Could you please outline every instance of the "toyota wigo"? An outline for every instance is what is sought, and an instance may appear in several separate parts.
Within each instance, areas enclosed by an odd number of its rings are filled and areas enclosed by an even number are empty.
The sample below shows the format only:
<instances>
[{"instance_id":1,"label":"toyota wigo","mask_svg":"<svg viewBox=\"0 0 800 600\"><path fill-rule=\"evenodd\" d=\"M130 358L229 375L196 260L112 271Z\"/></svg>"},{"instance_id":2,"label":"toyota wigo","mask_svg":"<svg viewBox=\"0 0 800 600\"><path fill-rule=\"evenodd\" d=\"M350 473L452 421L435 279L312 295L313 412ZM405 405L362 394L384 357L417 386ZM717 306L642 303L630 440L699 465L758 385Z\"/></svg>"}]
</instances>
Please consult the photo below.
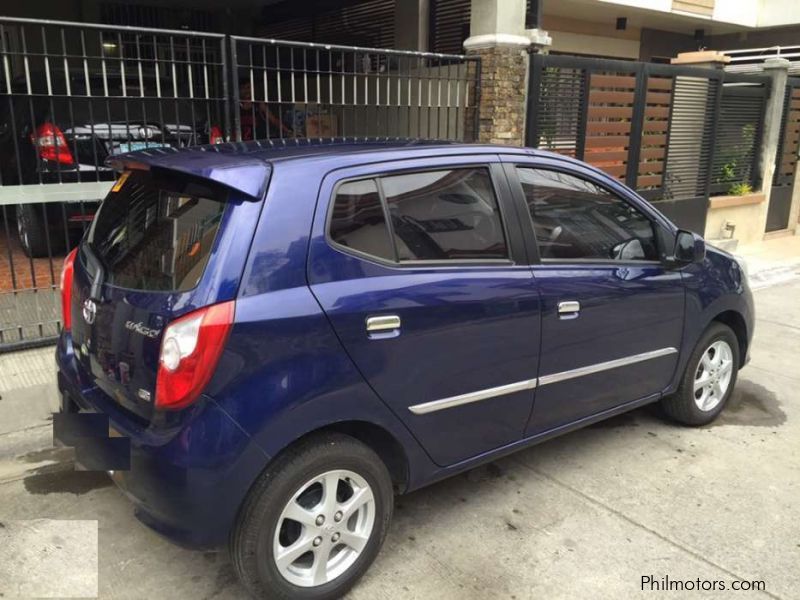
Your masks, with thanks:
<instances>
[{"instance_id":1,"label":"toyota wigo","mask_svg":"<svg viewBox=\"0 0 800 600\"><path fill-rule=\"evenodd\" d=\"M186 149L163 148L112 157L110 165L121 173L80 245L65 261L62 284L64 329L57 348L62 412L107 414L111 435L130 439L130 468L111 475L135 504L139 520L172 539L194 547L228 544L235 568L250 593L261 598L335 598L351 587L375 559L391 521L393 497L566 432L655 401L671 419L689 425L709 424L722 410L747 359L754 318L752 297L742 267L728 254L706 246L700 236L680 229L618 181L576 160L530 149L431 142L322 140L317 142L224 144Z\"/></svg>"}]
</instances>

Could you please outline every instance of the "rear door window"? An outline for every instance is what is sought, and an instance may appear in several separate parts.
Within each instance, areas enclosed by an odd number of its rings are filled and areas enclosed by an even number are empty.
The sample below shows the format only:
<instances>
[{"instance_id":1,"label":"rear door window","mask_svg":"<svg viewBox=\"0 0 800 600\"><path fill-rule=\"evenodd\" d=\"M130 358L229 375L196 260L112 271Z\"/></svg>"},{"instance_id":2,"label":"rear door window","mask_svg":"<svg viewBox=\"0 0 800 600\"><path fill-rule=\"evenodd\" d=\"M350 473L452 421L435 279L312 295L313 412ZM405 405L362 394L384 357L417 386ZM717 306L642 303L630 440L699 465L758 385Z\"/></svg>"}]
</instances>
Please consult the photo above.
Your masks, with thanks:
<instances>
[{"instance_id":1,"label":"rear door window","mask_svg":"<svg viewBox=\"0 0 800 600\"><path fill-rule=\"evenodd\" d=\"M217 236L226 206L227 192L188 180L155 178L148 172L131 172L122 176L126 179L121 185L117 183L101 205L89 232L88 243L105 267L107 284L129 289L155 291L185 291L196 287L201 278Z\"/></svg>"},{"instance_id":2,"label":"rear door window","mask_svg":"<svg viewBox=\"0 0 800 600\"><path fill-rule=\"evenodd\" d=\"M329 222L329 238L338 246L362 254L397 263L443 261L508 260L509 253L497 199L489 170L483 166L477 167L419 171L343 183L337 188Z\"/></svg>"}]
</instances>

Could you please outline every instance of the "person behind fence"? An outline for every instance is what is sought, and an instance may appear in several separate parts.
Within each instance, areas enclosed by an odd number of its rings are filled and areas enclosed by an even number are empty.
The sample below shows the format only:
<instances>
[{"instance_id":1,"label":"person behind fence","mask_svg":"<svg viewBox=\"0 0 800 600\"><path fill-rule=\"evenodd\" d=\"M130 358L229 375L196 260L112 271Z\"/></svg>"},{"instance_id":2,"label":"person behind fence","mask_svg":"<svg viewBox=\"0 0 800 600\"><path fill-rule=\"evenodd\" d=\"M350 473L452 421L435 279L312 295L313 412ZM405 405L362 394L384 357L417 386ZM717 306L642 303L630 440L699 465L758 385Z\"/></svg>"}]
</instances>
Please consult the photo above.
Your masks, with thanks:
<instances>
[{"instance_id":1,"label":"person behind fence","mask_svg":"<svg viewBox=\"0 0 800 600\"><path fill-rule=\"evenodd\" d=\"M239 106L241 129L241 140L249 140L291 136L294 132L283 123L280 118L273 113L264 101L253 101L253 90L249 78L241 78L239 84Z\"/></svg>"}]
</instances>

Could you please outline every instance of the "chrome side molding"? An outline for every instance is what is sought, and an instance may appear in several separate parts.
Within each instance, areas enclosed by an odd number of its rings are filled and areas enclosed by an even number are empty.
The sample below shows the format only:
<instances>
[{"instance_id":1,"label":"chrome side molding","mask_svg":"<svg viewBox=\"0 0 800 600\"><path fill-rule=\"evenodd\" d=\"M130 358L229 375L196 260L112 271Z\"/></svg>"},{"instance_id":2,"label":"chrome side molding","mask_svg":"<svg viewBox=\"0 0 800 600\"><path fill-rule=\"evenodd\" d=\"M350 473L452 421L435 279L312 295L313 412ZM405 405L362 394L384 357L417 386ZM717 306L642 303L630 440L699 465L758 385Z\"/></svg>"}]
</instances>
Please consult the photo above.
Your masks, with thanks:
<instances>
[{"instance_id":1,"label":"chrome side molding","mask_svg":"<svg viewBox=\"0 0 800 600\"><path fill-rule=\"evenodd\" d=\"M621 367L673 354L678 352L676 348L672 347L656 350L586 366L570 370L543 376L538 379L540 386L546 385L596 373Z\"/></svg>"},{"instance_id":2,"label":"chrome side molding","mask_svg":"<svg viewBox=\"0 0 800 600\"><path fill-rule=\"evenodd\" d=\"M537 379L532 379L481 390L474 392L410 406L409 409L412 413L419 415L425 414L470 403L476 402L499 396L535 388L537 384Z\"/></svg>"},{"instance_id":3,"label":"chrome side molding","mask_svg":"<svg viewBox=\"0 0 800 600\"><path fill-rule=\"evenodd\" d=\"M470 403L481 401L508 394L536 388L538 386L542 386L621 367L677 353L677 349L673 347L669 347L660 349L574 369L531 379L486 389L410 406L409 410L416 415L422 415Z\"/></svg>"}]
</instances>

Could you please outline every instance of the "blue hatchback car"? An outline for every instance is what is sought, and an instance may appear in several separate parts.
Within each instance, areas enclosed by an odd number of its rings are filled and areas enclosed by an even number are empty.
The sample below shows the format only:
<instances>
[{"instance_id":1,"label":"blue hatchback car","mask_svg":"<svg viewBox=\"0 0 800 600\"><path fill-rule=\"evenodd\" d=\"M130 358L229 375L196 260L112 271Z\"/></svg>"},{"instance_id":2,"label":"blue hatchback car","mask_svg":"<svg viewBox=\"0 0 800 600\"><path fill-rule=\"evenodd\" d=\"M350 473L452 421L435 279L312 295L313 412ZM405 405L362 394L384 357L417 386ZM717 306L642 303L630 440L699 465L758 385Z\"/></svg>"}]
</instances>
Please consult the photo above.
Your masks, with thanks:
<instances>
[{"instance_id":1,"label":"blue hatchback car","mask_svg":"<svg viewBox=\"0 0 800 600\"><path fill-rule=\"evenodd\" d=\"M80 246L66 259L62 279L64 329L57 348L62 412L107 414L111 436L130 439L130 469L111 474L135 505L140 520L177 542L194 546L229 545L234 567L251 594L265 598L333 598L341 596L368 568L386 537L394 497L549 438L655 401L669 418L689 426L710 423L722 410L747 359L754 321L753 302L743 269L731 255L706 246L700 236L681 230L619 181L576 160L531 149L399 140L224 144L183 150L159 149L114 157L112 165L121 172Z\"/></svg>"}]
</instances>

